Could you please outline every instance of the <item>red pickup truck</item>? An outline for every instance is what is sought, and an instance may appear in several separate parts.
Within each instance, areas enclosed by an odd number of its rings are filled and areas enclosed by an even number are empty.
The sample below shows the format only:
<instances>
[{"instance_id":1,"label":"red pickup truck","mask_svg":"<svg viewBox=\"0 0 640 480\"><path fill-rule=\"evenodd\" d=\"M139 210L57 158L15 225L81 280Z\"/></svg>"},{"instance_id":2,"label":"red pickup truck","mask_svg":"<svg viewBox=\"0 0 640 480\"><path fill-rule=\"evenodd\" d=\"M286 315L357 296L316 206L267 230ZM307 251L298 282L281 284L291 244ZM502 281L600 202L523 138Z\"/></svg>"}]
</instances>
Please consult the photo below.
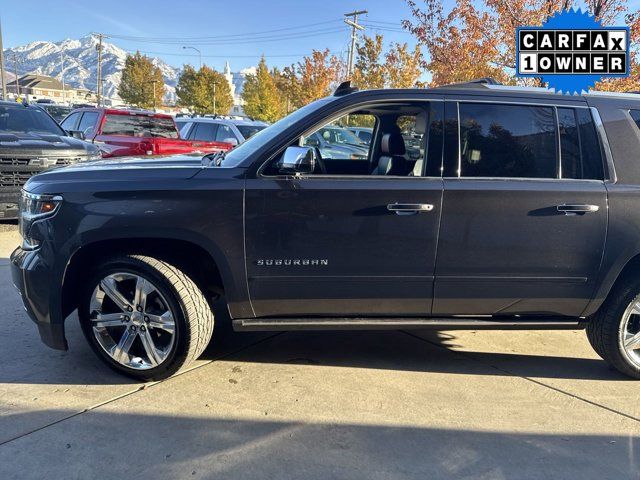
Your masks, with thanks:
<instances>
[{"instance_id":1,"label":"red pickup truck","mask_svg":"<svg viewBox=\"0 0 640 480\"><path fill-rule=\"evenodd\" d=\"M181 139L173 118L169 115L145 111L101 108L82 108L72 111L61 123L62 128L74 136L83 138L99 146L102 152L103 157L109 157L176 154L197 152L208 153L230 150L234 146L229 143L210 141L196 141Z\"/></svg>"}]
</instances>

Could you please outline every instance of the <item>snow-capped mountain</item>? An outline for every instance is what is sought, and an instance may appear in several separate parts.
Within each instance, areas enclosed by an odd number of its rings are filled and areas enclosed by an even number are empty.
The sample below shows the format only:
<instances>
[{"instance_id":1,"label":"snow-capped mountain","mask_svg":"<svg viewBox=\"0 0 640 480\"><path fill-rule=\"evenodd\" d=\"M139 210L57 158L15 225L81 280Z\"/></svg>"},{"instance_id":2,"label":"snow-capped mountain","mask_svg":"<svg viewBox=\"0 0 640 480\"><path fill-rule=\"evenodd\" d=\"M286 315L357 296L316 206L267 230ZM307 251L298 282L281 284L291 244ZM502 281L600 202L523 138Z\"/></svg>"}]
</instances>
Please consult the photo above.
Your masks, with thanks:
<instances>
[{"instance_id":1,"label":"snow-capped mountain","mask_svg":"<svg viewBox=\"0 0 640 480\"><path fill-rule=\"evenodd\" d=\"M98 38L91 35L78 39L68 39L59 42L37 41L21 46L5 50L5 65L8 71L14 71L14 54L17 59L19 76L26 73L36 73L51 76L61 80L62 61L64 61L64 77L66 84L76 88L82 88L95 91L97 80L97 52ZM105 97L116 98L122 70L124 66L127 52L113 44L103 40L102 61L102 73L105 80L103 90ZM172 104L175 100L175 86L179 77L179 69L173 67L158 58L152 58L153 63L161 69L166 86L165 91L165 101Z\"/></svg>"}]
</instances>

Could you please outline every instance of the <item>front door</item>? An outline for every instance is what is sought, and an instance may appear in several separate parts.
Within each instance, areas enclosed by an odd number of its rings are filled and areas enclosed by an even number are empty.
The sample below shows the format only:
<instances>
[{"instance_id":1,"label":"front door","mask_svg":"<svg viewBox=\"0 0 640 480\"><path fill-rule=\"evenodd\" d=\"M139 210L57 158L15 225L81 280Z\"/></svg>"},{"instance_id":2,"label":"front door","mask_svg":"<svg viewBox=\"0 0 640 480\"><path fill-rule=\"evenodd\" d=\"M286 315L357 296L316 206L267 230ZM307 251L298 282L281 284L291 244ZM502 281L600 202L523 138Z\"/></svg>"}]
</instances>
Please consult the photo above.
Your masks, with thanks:
<instances>
[{"instance_id":1,"label":"front door","mask_svg":"<svg viewBox=\"0 0 640 480\"><path fill-rule=\"evenodd\" d=\"M251 302L256 316L358 316L362 315L397 316L429 316L432 305L433 276L442 194L442 178L421 176L424 170L414 172L415 161L407 158L403 138L411 137L426 146L427 135L415 128L416 115L429 111L427 104L419 106L405 106L402 115L384 109L377 118L373 111L361 120L366 126L377 122L378 140L367 146L338 122L323 126L325 138L336 143L331 146L331 158L325 158L326 170L296 177L267 172L247 179L245 204L247 273ZM388 175L373 173L380 157L391 157L397 168ZM441 162L441 142L433 136L434 162ZM384 135L395 135L393 145L381 143ZM352 112L349 121L354 122L357 117Z\"/></svg>"},{"instance_id":2,"label":"front door","mask_svg":"<svg viewBox=\"0 0 640 480\"><path fill-rule=\"evenodd\" d=\"M457 151L445 156L449 164L445 166L443 211L436 269L434 315L557 315L580 316L592 296L604 246L607 221L607 200L604 182L604 169L597 134L588 108L459 102L450 118L460 118L460 141L447 143Z\"/></svg>"}]
</instances>

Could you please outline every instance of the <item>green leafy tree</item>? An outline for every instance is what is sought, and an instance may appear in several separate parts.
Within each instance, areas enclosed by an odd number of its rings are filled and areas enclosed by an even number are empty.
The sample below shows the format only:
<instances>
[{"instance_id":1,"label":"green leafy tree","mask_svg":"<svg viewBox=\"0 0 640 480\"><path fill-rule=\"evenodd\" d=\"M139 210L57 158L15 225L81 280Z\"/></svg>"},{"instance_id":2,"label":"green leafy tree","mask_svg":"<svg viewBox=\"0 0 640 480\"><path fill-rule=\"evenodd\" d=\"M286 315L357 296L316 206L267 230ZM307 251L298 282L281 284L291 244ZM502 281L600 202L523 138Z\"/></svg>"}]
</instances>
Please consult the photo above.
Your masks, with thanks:
<instances>
[{"instance_id":1,"label":"green leafy tree","mask_svg":"<svg viewBox=\"0 0 640 480\"><path fill-rule=\"evenodd\" d=\"M201 114L228 114L233 104L233 99L229 84L223 74L216 71L209 67L204 66L198 71L188 65L184 65L182 74L176 87L176 94L180 105L190 108L196 113Z\"/></svg>"},{"instance_id":2,"label":"green leafy tree","mask_svg":"<svg viewBox=\"0 0 640 480\"><path fill-rule=\"evenodd\" d=\"M243 89L242 97L245 103L244 108L245 113L250 116L259 120L270 122L274 122L284 115L284 110L277 84L267 65L264 57L262 57L257 69L256 74L247 75Z\"/></svg>"},{"instance_id":3,"label":"green leafy tree","mask_svg":"<svg viewBox=\"0 0 640 480\"><path fill-rule=\"evenodd\" d=\"M126 102L132 105L143 108L149 108L161 106L165 88L164 82L161 71L158 67L153 64L152 59L137 52L133 55L127 55L118 92L119 96Z\"/></svg>"}]
</instances>

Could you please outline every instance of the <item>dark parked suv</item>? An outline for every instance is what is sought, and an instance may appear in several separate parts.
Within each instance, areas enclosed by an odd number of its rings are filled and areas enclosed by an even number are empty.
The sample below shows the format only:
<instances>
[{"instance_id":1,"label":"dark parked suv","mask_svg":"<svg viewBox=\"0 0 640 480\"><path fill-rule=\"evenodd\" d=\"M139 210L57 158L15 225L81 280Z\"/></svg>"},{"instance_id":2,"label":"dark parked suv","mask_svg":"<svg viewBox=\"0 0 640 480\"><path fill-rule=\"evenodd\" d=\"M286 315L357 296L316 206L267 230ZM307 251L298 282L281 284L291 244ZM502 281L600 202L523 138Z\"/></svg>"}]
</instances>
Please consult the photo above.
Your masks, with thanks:
<instances>
[{"instance_id":1,"label":"dark parked suv","mask_svg":"<svg viewBox=\"0 0 640 480\"><path fill-rule=\"evenodd\" d=\"M106 363L120 372L142 379L167 377L201 354L211 339L214 320L213 299L224 295L235 330L432 328L443 329L585 329L596 352L621 372L640 379L640 95L627 94L556 95L545 90L472 83L433 89L357 91L344 84L332 95L302 108L226 154L165 160L98 161L44 173L29 180L23 192L21 229L24 243L11 255L13 278L45 344L65 350L64 320L75 308L89 344ZM357 125L357 115L375 116L373 136L364 158L323 158L317 148L303 146L307 137L346 116ZM407 156L403 136L409 132L420 145L419 159Z\"/></svg>"},{"instance_id":2,"label":"dark parked suv","mask_svg":"<svg viewBox=\"0 0 640 480\"><path fill-rule=\"evenodd\" d=\"M9 219L16 218L18 214L18 203L22 187L31 176L48 168L72 164L82 161L101 158L98 148L88 143L69 136L41 106L0 101L0 219Z\"/></svg>"}]
</instances>

